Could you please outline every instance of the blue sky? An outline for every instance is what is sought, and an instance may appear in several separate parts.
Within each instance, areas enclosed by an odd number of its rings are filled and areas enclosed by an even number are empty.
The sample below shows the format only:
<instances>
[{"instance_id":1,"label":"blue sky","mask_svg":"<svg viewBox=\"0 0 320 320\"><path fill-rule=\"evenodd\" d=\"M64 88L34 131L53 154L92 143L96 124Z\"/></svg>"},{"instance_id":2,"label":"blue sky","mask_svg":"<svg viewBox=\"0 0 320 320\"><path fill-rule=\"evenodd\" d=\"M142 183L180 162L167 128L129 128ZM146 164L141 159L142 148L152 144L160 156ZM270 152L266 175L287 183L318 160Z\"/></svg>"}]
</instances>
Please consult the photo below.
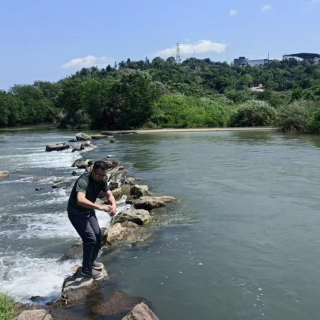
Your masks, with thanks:
<instances>
[{"instance_id":1,"label":"blue sky","mask_svg":"<svg viewBox=\"0 0 320 320\"><path fill-rule=\"evenodd\" d=\"M181 45L181 54L183 59L194 55L199 58L208 57L215 61L226 61L243 55L252 59L268 57L280 59L284 53L307 52L320 53L320 0L246 0L242 1L230 0L221 1L197 0L165 0L159 1L133 0L93 0L89 1L77 0L0 0L0 89L7 89L14 84L31 84L35 80L56 81L84 67L92 65L102 66L130 58L131 60L152 59L158 54L165 58L174 52L173 47L178 41Z\"/></svg>"}]
</instances>

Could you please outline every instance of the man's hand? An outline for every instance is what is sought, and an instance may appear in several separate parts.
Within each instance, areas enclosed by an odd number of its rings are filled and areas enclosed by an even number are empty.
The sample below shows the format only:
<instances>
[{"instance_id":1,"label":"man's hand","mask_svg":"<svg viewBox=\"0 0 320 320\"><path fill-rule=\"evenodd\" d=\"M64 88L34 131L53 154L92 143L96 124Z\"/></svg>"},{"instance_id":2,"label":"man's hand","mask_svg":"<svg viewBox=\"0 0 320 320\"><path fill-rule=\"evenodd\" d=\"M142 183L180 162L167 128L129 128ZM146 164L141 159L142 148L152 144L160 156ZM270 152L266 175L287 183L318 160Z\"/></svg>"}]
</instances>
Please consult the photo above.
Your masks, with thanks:
<instances>
[{"instance_id":1,"label":"man's hand","mask_svg":"<svg viewBox=\"0 0 320 320\"><path fill-rule=\"evenodd\" d=\"M107 205L103 205L99 206L99 210L102 211L108 212L111 216L114 216L116 214L117 210L116 204L115 204L111 206Z\"/></svg>"},{"instance_id":2,"label":"man's hand","mask_svg":"<svg viewBox=\"0 0 320 320\"><path fill-rule=\"evenodd\" d=\"M99 206L98 210L108 212L112 210L111 206L107 205L102 205L100 206Z\"/></svg>"},{"instance_id":3,"label":"man's hand","mask_svg":"<svg viewBox=\"0 0 320 320\"><path fill-rule=\"evenodd\" d=\"M116 204L114 204L111 206L111 210L112 210L110 214L112 216L114 216L117 212L117 208Z\"/></svg>"}]
</instances>

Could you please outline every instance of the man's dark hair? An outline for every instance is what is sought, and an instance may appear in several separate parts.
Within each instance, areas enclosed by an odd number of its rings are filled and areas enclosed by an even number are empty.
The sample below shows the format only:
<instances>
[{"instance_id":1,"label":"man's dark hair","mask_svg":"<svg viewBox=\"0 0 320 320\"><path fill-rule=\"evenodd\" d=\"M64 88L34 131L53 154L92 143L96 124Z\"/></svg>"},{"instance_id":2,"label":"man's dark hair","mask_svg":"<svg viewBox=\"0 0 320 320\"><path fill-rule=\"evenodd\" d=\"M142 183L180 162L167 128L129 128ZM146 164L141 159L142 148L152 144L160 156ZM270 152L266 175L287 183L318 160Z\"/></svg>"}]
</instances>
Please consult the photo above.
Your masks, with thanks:
<instances>
[{"instance_id":1,"label":"man's dark hair","mask_svg":"<svg viewBox=\"0 0 320 320\"><path fill-rule=\"evenodd\" d=\"M94 164L93 169L96 170L100 169L103 170L107 170L108 168L107 164L103 161L96 161Z\"/></svg>"}]
</instances>

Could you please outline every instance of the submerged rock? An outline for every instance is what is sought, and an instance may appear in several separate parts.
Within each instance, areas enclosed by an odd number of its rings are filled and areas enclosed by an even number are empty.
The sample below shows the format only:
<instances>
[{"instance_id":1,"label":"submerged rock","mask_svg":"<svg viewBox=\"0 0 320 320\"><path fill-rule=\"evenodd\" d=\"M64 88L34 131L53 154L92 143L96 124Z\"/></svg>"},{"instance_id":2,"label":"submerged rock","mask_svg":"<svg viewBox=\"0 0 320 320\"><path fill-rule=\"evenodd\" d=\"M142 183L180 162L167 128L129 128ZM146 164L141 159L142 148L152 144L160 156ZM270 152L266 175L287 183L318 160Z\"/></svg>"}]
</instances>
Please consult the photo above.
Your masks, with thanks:
<instances>
[{"instance_id":1,"label":"submerged rock","mask_svg":"<svg viewBox=\"0 0 320 320\"><path fill-rule=\"evenodd\" d=\"M72 181L60 181L62 182L58 182L52 185L53 190L54 189L58 188L67 189L70 185L71 187Z\"/></svg>"},{"instance_id":2,"label":"submerged rock","mask_svg":"<svg viewBox=\"0 0 320 320\"><path fill-rule=\"evenodd\" d=\"M52 316L46 311L44 310L27 310L25 311L24 311L17 317L12 320L53 320Z\"/></svg>"},{"instance_id":3,"label":"submerged rock","mask_svg":"<svg viewBox=\"0 0 320 320\"><path fill-rule=\"evenodd\" d=\"M77 133L76 136L77 141L82 141L91 140L91 136L87 135L84 133Z\"/></svg>"},{"instance_id":4,"label":"submerged rock","mask_svg":"<svg viewBox=\"0 0 320 320\"><path fill-rule=\"evenodd\" d=\"M0 171L0 178L5 178L9 177L9 171Z\"/></svg>"},{"instance_id":5,"label":"submerged rock","mask_svg":"<svg viewBox=\"0 0 320 320\"><path fill-rule=\"evenodd\" d=\"M131 204L133 204L136 209L144 209L149 211L153 209L162 207L169 203L175 202L177 200L173 197L168 196L154 197L148 196L144 196L138 199L127 199L126 203Z\"/></svg>"},{"instance_id":6,"label":"submerged rock","mask_svg":"<svg viewBox=\"0 0 320 320\"><path fill-rule=\"evenodd\" d=\"M97 134L99 135L92 135L91 138L95 140L98 139L103 139L109 137L106 135L99 134L101 135Z\"/></svg>"},{"instance_id":7,"label":"submerged rock","mask_svg":"<svg viewBox=\"0 0 320 320\"><path fill-rule=\"evenodd\" d=\"M47 144L45 152L46 151L47 152L55 151L59 151L64 150L70 148L70 146L64 143L61 144L48 145Z\"/></svg>"},{"instance_id":8,"label":"submerged rock","mask_svg":"<svg viewBox=\"0 0 320 320\"><path fill-rule=\"evenodd\" d=\"M138 304L142 302L147 303L149 302L146 299L138 297L131 297L124 293L120 291L115 291L108 296L105 300L101 302L96 304L91 310L92 314L98 316L108 316L126 314L131 310Z\"/></svg>"},{"instance_id":9,"label":"submerged rock","mask_svg":"<svg viewBox=\"0 0 320 320\"><path fill-rule=\"evenodd\" d=\"M121 320L159 320L159 319L149 308L146 304L142 302L138 305L136 305L130 313L125 317Z\"/></svg>"},{"instance_id":10,"label":"submerged rock","mask_svg":"<svg viewBox=\"0 0 320 320\"><path fill-rule=\"evenodd\" d=\"M116 141L113 137L111 140L110 138L110 143L115 143Z\"/></svg>"}]
</instances>

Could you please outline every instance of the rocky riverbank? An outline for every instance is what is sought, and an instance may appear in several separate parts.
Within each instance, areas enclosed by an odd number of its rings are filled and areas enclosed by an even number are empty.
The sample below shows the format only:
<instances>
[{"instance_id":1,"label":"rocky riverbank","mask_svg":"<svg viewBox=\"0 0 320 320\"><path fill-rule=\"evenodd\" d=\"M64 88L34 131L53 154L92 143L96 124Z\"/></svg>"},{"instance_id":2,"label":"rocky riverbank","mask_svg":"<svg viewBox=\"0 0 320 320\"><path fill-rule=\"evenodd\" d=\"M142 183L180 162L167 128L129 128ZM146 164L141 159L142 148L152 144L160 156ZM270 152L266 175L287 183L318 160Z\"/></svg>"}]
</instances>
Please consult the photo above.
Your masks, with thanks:
<instances>
[{"instance_id":1,"label":"rocky riverbank","mask_svg":"<svg viewBox=\"0 0 320 320\"><path fill-rule=\"evenodd\" d=\"M123 292L117 291L115 283L105 267L101 278L95 280L81 276L81 267L75 265L72 274L66 278L63 284L60 296L56 300L44 305L40 303L46 299L39 297L32 297L31 300L36 304L28 305L19 305L19 311L24 310L15 320L38 319L55 320L66 319L123 319L127 320L140 319L158 319L149 308L152 303L143 298L129 296ZM127 208L118 212L111 220L110 224L106 226L101 226L103 231L102 254L106 254L116 249L121 251L121 247L141 243L146 243L153 240L153 226L157 220L157 209L165 206L177 200L171 196L156 196L151 193L147 185L140 184L139 178L130 177L127 169L119 163L115 156L107 155L103 159L88 159L84 158L74 161L72 167L91 172L95 160L104 160L108 166L108 184L115 197L118 204L127 204ZM80 238L58 261L77 260L82 256L82 242ZM86 142L92 139L105 139L107 135L100 135L94 138L81 133L76 135L76 141ZM54 188L70 188L70 181L62 181L52 186ZM99 197L96 203L108 204L107 198ZM101 296L101 289L108 292L107 296ZM92 150L84 147L83 152ZM115 139L111 138L110 143L114 143ZM55 151L63 150L58 147ZM78 311L83 309L83 314ZM67 145L63 143L58 145Z\"/></svg>"}]
</instances>

